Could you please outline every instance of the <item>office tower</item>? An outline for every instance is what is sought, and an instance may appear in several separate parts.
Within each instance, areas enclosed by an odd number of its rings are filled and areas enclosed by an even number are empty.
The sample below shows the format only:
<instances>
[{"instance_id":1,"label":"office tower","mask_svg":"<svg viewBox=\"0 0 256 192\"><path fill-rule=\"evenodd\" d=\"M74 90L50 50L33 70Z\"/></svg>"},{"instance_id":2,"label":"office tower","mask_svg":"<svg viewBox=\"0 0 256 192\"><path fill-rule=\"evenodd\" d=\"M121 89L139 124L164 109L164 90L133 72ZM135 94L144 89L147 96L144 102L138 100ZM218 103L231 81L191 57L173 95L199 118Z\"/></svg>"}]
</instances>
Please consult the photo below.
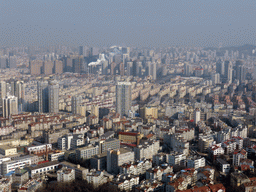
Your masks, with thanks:
<instances>
[{"instance_id":1,"label":"office tower","mask_svg":"<svg viewBox=\"0 0 256 192\"><path fill-rule=\"evenodd\" d=\"M151 75L153 80L156 80L156 75L157 67L156 63L151 63Z\"/></svg>"},{"instance_id":2,"label":"office tower","mask_svg":"<svg viewBox=\"0 0 256 192\"><path fill-rule=\"evenodd\" d=\"M219 73L221 77L222 76L224 75L224 69L225 71L224 66L224 62L220 60L216 63L216 73Z\"/></svg>"},{"instance_id":3,"label":"office tower","mask_svg":"<svg viewBox=\"0 0 256 192\"><path fill-rule=\"evenodd\" d=\"M129 111L131 108L131 83L129 82L118 82L117 86L116 87L116 112L123 116L124 115L128 116Z\"/></svg>"},{"instance_id":4,"label":"office tower","mask_svg":"<svg viewBox=\"0 0 256 192\"><path fill-rule=\"evenodd\" d=\"M225 71L224 76L226 80L226 83L231 84L232 82L232 63L229 61L225 61Z\"/></svg>"},{"instance_id":5,"label":"office tower","mask_svg":"<svg viewBox=\"0 0 256 192\"><path fill-rule=\"evenodd\" d=\"M33 75L38 75L42 74L43 68L43 61L39 60L33 60L32 62L31 60L29 64L30 68L30 74Z\"/></svg>"},{"instance_id":6,"label":"office tower","mask_svg":"<svg viewBox=\"0 0 256 192\"><path fill-rule=\"evenodd\" d=\"M9 68L16 68L17 66L17 60L16 56L10 56L9 59Z\"/></svg>"},{"instance_id":7,"label":"office tower","mask_svg":"<svg viewBox=\"0 0 256 192\"><path fill-rule=\"evenodd\" d=\"M71 100L71 106L73 115L74 114L81 114L81 110L82 98L81 96L73 96Z\"/></svg>"},{"instance_id":8,"label":"office tower","mask_svg":"<svg viewBox=\"0 0 256 192\"><path fill-rule=\"evenodd\" d=\"M6 68L7 66L7 56L1 56L0 59L0 68Z\"/></svg>"},{"instance_id":9,"label":"office tower","mask_svg":"<svg viewBox=\"0 0 256 192\"><path fill-rule=\"evenodd\" d=\"M59 60L55 60L54 63L54 73L57 74L62 74L63 72L63 62Z\"/></svg>"},{"instance_id":10,"label":"office tower","mask_svg":"<svg viewBox=\"0 0 256 192\"><path fill-rule=\"evenodd\" d=\"M184 66L184 75L189 76L191 75L192 71L192 67L189 63L185 63Z\"/></svg>"},{"instance_id":11,"label":"office tower","mask_svg":"<svg viewBox=\"0 0 256 192\"><path fill-rule=\"evenodd\" d=\"M49 81L48 90L48 104L49 112L52 113L58 113L59 111L59 83L58 85L57 81Z\"/></svg>"},{"instance_id":12,"label":"office tower","mask_svg":"<svg viewBox=\"0 0 256 192\"><path fill-rule=\"evenodd\" d=\"M46 81L39 81L38 83L37 81L37 86L38 102L38 111L41 113L47 113L49 111L48 104L48 82Z\"/></svg>"},{"instance_id":13,"label":"office tower","mask_svg":"<svg viewBox=\"0 0 256 192\"><path fill-rule=\"evenodd\" d=\"M18 98L14 96L9 95L7 96L3 99L3 117L7 118L11 116L11 115L15 115L18 114Z\"/></svg>"},{"instance_id":14,"label":"office tower","mask_svg":"<svg viewBox=\"0 0 256 192\"><path fill-rule=\"evenodd\" d=\"M215 85L218 84L220 84L220 74L218 73L212 73L211 76L212 83Z\"/></svg>"},{"instance_id":15,"label":"office tower","mask_svg":"<svg viewBox=\"0 0 256 192\"><path fill-rule=\"evenodd\" d=\"M25 93L25 86L23 81L12 81L11 84L11 95L15 95L13 96L17 97L18 101L18 109L19 113L21 111L23 111L24 98L25 96L24 97Z\"/></svg>"},{"instance_id":16,"label":"office tower","mask_svg":"<svg viewBox=\"0 0 256 192\"><path fill-rule=\"evenodd\" d=\"M198 124L199 120L200 122L201 117L199 116L201 116L200 111L198 108L194 111L194 123L197 124Z\"/></svg>"},{"instance_id":17,"label":"office tower","mask_svg":"<svg viewBox=\"0 0 256 192\"><path fill-rule=\"evenodd\" d=\"M79 54L80 56L84 56L84 47L83 46L79 46Z\"/></svg>"},{"instance_id":18,"label":"office tower","mask_svg":"<svg viewBox=\"0 0 256 192\"><path fill-rule=\"evenodd\" d=\"M53 62L49 60L50 61L44 61L43 66L43 71L45 75L51 75L53 73L53 69L54 65Z\"/></svg>"},{"instance_id":19,"label":"office tower","mask_svg":"<svg viewBox=\"0 0 256 192\"><path fill-rule=\"evenodd\" d=\"M120 75L123 76L124 76L124 63L122 61L119 66Z\"/></svg>"}]
</instances>

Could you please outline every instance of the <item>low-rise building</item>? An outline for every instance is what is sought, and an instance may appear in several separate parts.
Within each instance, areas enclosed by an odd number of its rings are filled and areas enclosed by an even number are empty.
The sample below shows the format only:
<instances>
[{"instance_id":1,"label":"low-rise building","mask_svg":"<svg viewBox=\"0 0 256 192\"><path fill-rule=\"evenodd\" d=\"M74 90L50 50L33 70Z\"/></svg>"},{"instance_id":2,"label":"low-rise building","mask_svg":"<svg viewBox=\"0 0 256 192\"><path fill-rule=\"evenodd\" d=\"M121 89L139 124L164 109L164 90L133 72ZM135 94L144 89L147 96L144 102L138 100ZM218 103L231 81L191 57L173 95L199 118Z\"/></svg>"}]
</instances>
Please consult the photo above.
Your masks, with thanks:
<instances>
[{"instance_id":1,"label":"low-rise building","mask_svg":"<svg viewBox=\"0 0 256 192\"><path fill-rule=\"evenodd\" d=\"M136 175L145 174L148 169L152 168L152 160L146 160L142 161L138 161L130 163L126 163L120 166L119 169L119 173L122 174L131 174Z\"/></svg>"},{"instance_id":2,"label":"low-rise building","mask_svg":"<svg viewBox=\"0 0 256 192\"><path fill-rule=\"evenodd\" d=\"M52 152L48 154L48 157L49 161L60 161L64 160L64 154L66 153L59 151L57 152Z\"/></svg>"},{"instance_id":3,"label":"low-rise building","mask_svg":"<svg viewBox=\"0 0 256 192\"><path fill-rule=\"evenodd\" d=\"M129 150L125 148L121 148L118 150L108 150L107 155L107 170L109 173L113 173L118 174L119 172L119 166L123 165L125 163L129 163L134 161L134 152Z\"/></svg>"},{"instance_id":4,"label":"low-rise building","mask_svg":"<svg viewBox=\"0 0 256 192\"><path fill-rule=\"evenodd\" d=\"M219 168L220 171L226 174L228 174L230 170L230 168L231 168L229 163L228 163L224 160L220 158L217 159L217 164Z\"/></svg>"},{"instance_id":5,"label":"low-rise building","mask_svg":"<svg viewBox=\"0 0 256 192\"><path fill-rule=\"evenodd\" d=\"M158 152L160 148L160 143L158 139L158 141L154 141L149 143L147 142L146 141L144 145L138 145L138 146L134 148L135 158L137 160L139 160L152 159L154 154L155 156Z\"/></svg>"},{"instance_id":6,"label":"low-rise building","mask_svg":"<svg viewBox=\"0 0 256 192\"><path fill-rule=\"evenodd\" d=\"M113 176L103 171L100 171L92 170L87 174L85 179L86 179L88 183L92 184L95 188L105 183L107 183L107 182L112 180L113 178Z\"/></svg>"},{"instance_id":7,"label":"low-rise building","mask_svg":"<svg viewBox=\"0 0 256 192\"><path fill-rule=\"evenodd\" d=\"M132 191L132 190L135 186L139 184L139 176L135 176L130 174L119 174L121 175L117 175L117 177L113 179L110 183L112 185L116 186L122 191Z\"/></svg>"},{"instance_id":8,"label":"low-rise building","mask_svg":"<svg viewBox=\"0 0 256 192\"><path fill-rule=\"evenodd\" d=\"M94 146L92 145L90 145L88 146L76 149L76 159L78 160L85 159L83 160L88 159L89 159L95 155L99 154L99 147L98 145Z\"/></svg>"},{"instance_id":9,"label":"low-rise building","mask_svg":"<svg viewBox=\"0 0 256 192\"><path fill-rule=\"evenodd\" d=\"M11 186L12 182L12 178L11 177L5 178L7 177L4 177L0 178L0 190L4 192L11 192L12 191Z\"/></svg>"},{"instance_id":10,"label":"low-rise building","mask_svg":"<svg viewBox=\"0 0 256 192\"><path fill-rule=\"evenodd\" d=\"M193 168L197 169L201 167L204 167L205 165L205 158L203 157L198 156L195 156L187 158L187 167L189 168Z\"/></svg>"},{"instance_id":11,"label":"low-rise building","mask_svg":"<svg viewBox=\"0 0 256 192\"><path fill-rule=\"evenodd\" d=\"M74 180L75 180L75 170L73 169L67 168L65 167L57 171L57 181L60 182L70 182Z\"/></svg>"},{"instance_id":12,"label":"low-rise building","mask_svg":"<svg viewBox=\"0 0 256 192\"><path fill-rule=\"evenodd\" d=\"M40 181L39 177L38 179L31 179L26 183L19 188L18 191L19 192L30 192L35 191L41 187L42 187L43 183L41 179Z\"/></svg>"},{"instance_id":13,"label":"low-rise building","mask_svg":"<svg viewBox=\"0 0 256 192\"><path fill-rule=\"evenodd\" d=\"M42 175L50 171L56 170L58 168L59 162L60 161L52 161L44 163L36 165L35 165L28 167L24 168L29 171L30 175L31 179L32 178L36 176Z\"/></svg>"},{"instance_id":14,"label":"low-rise building","mask_svg":"<svg viewBox=\"0 0 256 192\"><path fill-rule=\"evenodd\" d=\"M89 170L85 168L80 166L79 164L77 165L74 164L66 161L62 161L64 162L60 162L60 165L67 168L74 169L75 171L75 177L76 179L85 180L86 178L86 176L89 171Z\"/></svg>"},{"instance_id":15,"label":"low-rise building","mask_svg":"<svg viewBox=\"0 0 256 192\"><path fill-rule=\"evenodd\" d=\"M17 154L17 149L18 148L9 146L5 145L7 146L2 145L1 147L0 145L0 154L4 155L5 156L9 156Z\"/></svg>"},{"instance_id":16,"label":"low-rise building","mask_svg":"<svg viewBox=\"0 0 256 192\"><path fill-rule=\"evenodd\" d=\"M186 161L186 157L185 154L184 154L180 152L171 152L171 153L167 155L167 163L172 166L179 165L185 165Z\"/></svg>"}]
</instances>

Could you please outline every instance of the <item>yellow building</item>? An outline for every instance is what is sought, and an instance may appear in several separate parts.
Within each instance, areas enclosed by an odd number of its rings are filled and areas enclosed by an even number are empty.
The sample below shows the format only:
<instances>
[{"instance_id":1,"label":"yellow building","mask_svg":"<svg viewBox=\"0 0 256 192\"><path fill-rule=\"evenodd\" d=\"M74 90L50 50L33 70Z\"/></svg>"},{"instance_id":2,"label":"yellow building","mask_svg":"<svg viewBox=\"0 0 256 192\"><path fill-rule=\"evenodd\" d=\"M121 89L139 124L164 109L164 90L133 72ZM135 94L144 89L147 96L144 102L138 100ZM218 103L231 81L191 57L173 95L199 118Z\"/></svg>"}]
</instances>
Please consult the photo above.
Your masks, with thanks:
<instances>
[{"instance_id":1,"label":"yellow building","mask_svg":"<svg viewBox=\"0 0 256 192\"><path fill-rule=\"evenodd\" d=\"M140 140L144 135L139 133L140 132L119 132L119 139L121 143L136 144L138 145Z\"/></svg>"},{"instance_id":2,"label":"yellow building","mask_svg":"<svg viewBox=\"0 0 256 192\"><path fill-rule=\"evenodd\" d=\"M149 119L153 118L157 119L158 117L158 108L156 107L145 107L141 109L141 117L144 119Z\"/></svg>"},{"instance_id":3,"label":"yellow building","mask_svg":"<svg viewBox=\"0 0 256 192\"><path fill-rule=\"evenodd\" d=\"M17 154L17 148L16 147L4 146L0 146L0 154L5 155L3 156L8 156Z\"/></svg>"}]
</instances>

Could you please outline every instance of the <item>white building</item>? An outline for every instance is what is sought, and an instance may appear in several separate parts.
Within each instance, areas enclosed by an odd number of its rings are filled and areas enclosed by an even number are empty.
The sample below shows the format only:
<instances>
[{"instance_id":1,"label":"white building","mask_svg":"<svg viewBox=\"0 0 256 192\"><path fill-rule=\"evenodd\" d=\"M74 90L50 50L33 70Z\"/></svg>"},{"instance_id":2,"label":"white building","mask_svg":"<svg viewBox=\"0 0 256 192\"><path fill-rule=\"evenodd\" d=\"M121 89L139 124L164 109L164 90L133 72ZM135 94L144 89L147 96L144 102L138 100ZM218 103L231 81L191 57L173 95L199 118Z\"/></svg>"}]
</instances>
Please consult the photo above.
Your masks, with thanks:
<instances>
[{"instance_id":1,"label":"white building","mask_svg":"<svg viewBox=\"0 0 256 192\"><path fill-rule=\"evenodd\" d=\"M218 166L221 172L226 173L224 174L228 174L230 170L231 166L230 168L230 164L225 161L225 160L218 158L217 161Z\"/></svg>"},{"instance_id":2,"label":"white building","mask_svg":"<svg viewBox=\"0 0 256 192\"><path fill-rule=\"evenodd\" d=\"M150 169L151 167L152 169L152 161L150 160L145 160L143 161L139 161L131 163L126 163L120 166L119 167L119 173L122 174L127 174L138 175L146 173L146 170Z\"/></svg>"},{"instance_id":3,"label":"white building","mask_svg":"<svg viewBox=\"0 0 256 192\"><path fill-rule=\"evenodd\" d=\"M94 186L95 188L103 184L108 182L109 177L112 177L106 173L102 171L91 170L86 176L86 181Z\"/></svg>"},{"instance_id":4,"label":"white building","mask_svg":"<svg viewBox=\"0 0 256 192\"><path fill-rule=\"evenodd\" d=\"M132 191L133 187L137 186L139 183L139 176L136 176L128 174L120 174L122 175L117 175L117 177L113 179L110 183L110 185L112 185L117 186L121 191L125 190L123 191Z\"/></svg>"},{"instance_id":5,"label":"white building","mask_svg":"<svg viewBox=\"0 0 256 192\"><path fill-rule=\"evenodd\" d=\"M186 155L182 153L177 152L173 152L167 155L167 163L172 166L177 165L184 165L186 162Z\"/></svg>"},{"instance_id":6,"label":"white building","mask_svg":"<svg viewBox=\"0 0 256 192\"><path fill-rule=\"evenodd\" d=\"M30 154L34 154L47 152L45 151L47 150L48 152L52 150L52 144L43 144L45 145L30 146L26 147L26 152Z\"/></svg>"},{"instance_id":7,"label":"white building","mask_svg":"<svg viewBox=\"0 0 256 192\"><path fill-rule=\"evenodd\" d=\"M203 157L198 156L194 156L194 157L187 158L187 167L189 168L193 168L197 169L201 167L204 167L205 165L205 158Z\"/></svg>"},{"instance_id":8,"label":"white building","mask_svg":"<svg viewBox=\"0 0 256 192\"><path fill-rule=\"evenodd\" d=\"M150 143L147 143L147 142L143 145L138 145L138 146L134 148L135 158L135 160L139 160L152 159L153 157L153 155L157 154L160 148L160 144L159 139L158 141L154 141Z\"/></svg>"},{"instance_id":9,"label":"white building","mask_svg":"<svg viewBox=\"0 0 256 192\"><path fill-rule=\"evenodd\" d=\"M7 96L3 99L3 108L2 106L3 113L3 117L7 118L11 115L15 115L18 114L18 98L14 96L9 95Z\"/></svg>"},{"instance_id":10,"label":"white building","mask_svg":"<svg viewBox=\"0 0 256 192\"><path fill-rule=\"evenodd\" d=\"M75 180L75 170L73 169L66 168L62 168L62 169L57 171L57 181L60 182L70 182L74 180Z\"/></svg>"},{"instance_id":11,"label":"white building","mask_svg":"<svg viewBox=\"0 0 256 192\"><path fill-rule=\"evenodd\" d=\"M134 152L124 148L120 148L119 150L108 150L107 153L107 170L109 173L113 173L118 174L119 170L119 166L123 165L125 163L129 163L133 162L135 157Z\"/></svg>"},{"instance_id":12,"label":"white building","mask_svg":"<svg viewBox=\"0 0 256 192\"><path fill-rule=\"evenodd\" d=\"M201 118L200 111L198 108L194 111L194 123L197 124L199 124L197 123L201 120L200 116Z\"/></svg>"}]
</instances>

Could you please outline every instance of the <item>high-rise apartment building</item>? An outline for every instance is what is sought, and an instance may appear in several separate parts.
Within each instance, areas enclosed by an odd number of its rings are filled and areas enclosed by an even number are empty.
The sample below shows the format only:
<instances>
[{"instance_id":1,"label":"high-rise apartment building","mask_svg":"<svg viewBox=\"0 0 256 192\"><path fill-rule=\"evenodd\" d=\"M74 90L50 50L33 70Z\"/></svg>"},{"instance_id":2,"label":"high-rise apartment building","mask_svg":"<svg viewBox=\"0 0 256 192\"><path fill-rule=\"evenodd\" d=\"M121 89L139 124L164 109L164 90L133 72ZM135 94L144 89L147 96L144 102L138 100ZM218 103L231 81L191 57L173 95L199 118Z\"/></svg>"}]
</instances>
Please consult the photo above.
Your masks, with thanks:
<instances>
[{"instance_id":1,"label":"high-rise apartment building","mask_svg":"<svg viewBox=\"0 0 256 192\"><path fill-rule=\"evenodd\" d=\"M157 77L156 73L157 75L157 64L156 63L152 63L151 66L151 75L153 80L156 80Z\"/></svg>"},{"instance_id":2,"label":"high-rise apartment building","mask_svg":"<svg viewBox=\"0 0 256 192\"><path fill-rule=\"evenodd\" d=\"M6 92L7 94L6 89L6 82L4 81L0 81L0 100L1 100L0 104L2 107L2 99L6 97Z\"/></svg>"},{"instance_id":3,"label":"high-rise apartment building","mask_svg":"<svg viewBox=\"0 0 256 192\"><path fill-rule=\"evenodd\" d=\"M123 116L124 115L128 116L129 111L131 108L131 83L129 82L118 82L118 84L116 86L116 112Z\"/></svg>"},{"instance_id":4,"label":"high-rise apartment building","mask_svg":"<svg viewBox=\"0 0 256 192\"><path fill-rule=\"evenodd\" d=\"M50 81L48 87L48 104L49 112L52 113L58 113L59 111L59 84L55 81Z\"/></svg>"},{"instance_id":5,"label":"high-rise apartment building","mask_svg":"<svg viewBox=\"0 0 256 192\"><path fill-rule=\"evenodd\" d=\"M63 62L59 60L55 60L54 63L54 73L57 74L62 74L63 72Z\"/></svg>"},{"instance_id":6,"label":"high-rise apartment building","mask_svg":"<svg viewBox=\"0 0 256 192\"><path fill-rule=\"evenodd\" d=\"M16 56L10 56L9 59L9 68L16 68L17 64L17 60Z\"/></svg>"},{"instance_id":7,"label":"high-rise apartment building","mask_svg":"<svg viewBox=\"0 0 256 192\"><path fill-rule=\"evenodd\" d=\"M231 61L225 61L225 71L224 76L226 80L226 83L231 84L232 82L232 65Z\"/></svg>"},{"instance_id":8,"label":"high-rise apartment building","mask_svg":"<svg viewBox=\"0 0 256 192\"><path fill-rule=\"evenodd\" d=\"M184 75L189 76L191 75L192 71L192 67L189 63L185 63L184 66Z\"/></svg>"},{"instance_id":9,"label":"high-rise apartment building","mask_svg":"<svg viewBox=\"0 0 256 192\"><path fill-rule=\"evenodd\" d=\"M44 61L43 66L43 70L45 75L49 75L53 73L53 68L54 66L53 62L49 60L50 61Z\"/></svg>"},{"instance_id":10,"label":"high-rise apartment building","mask_svg":"<svg viewBox=\"0 0 256 192\"><path fill-rule=\"evenodd\" d=\"M79 46L79 55L82 56L84 55L84 47L83 46Z\"/></svg>"},{"instance_id":11,"label":"high-rise apartment building","mask_svg":"<svg viewBox=\"0 0 256 192\"><path fill-rule=\"evenodd\" d=\"M224 62L220 60L216 63L216 73L219 73L221 76L224 75Z\"/></svg>"},{"instance_id":12,"label":"high-rise apartment building","mask_svg":"<svg viewBox=\"0 0 256 192\"><path fill-rule=\"evenodd\" d=\"M30 61L29 68L30 66L30 74L33 75L38 75L42 74L43 68L43 61L39 60L32 60L34 61Z\"/></svg>"},{"instance_id":13,"label":"high-rise apartment building","mask_svg":"<svg viewBox=\"0 0 256 192\"><path fill-rule=\"evenodd\" d=\"M81 73L83 64L84 62L84 57L83 56L79 56L75 58L72 60L72 62L73 72L76 73Z\"/></svg>"},{"instance_id":14,"label":"high-rise apartment building","mask_svg":"<svg viewBox=\"0 0 256 192\"><path fill-rule=\"evenodd\" d=\"M201 118L201 114L199 109L197 108L194 112L194 123L197 124L199 123L197 122L199 122Z\"/></svg>"},{"instance_id":15,"label":"high-rise apartment building","mask_svg":"<svg viewBox=\"0 0 256 192\"><path fill-rule=\"evenodd\" d=\"M3 99L3 117L7 118L11 115L15 115L18 114L18 98L14 96L9 95L7 96Z\"/></svg>"},{"instance_id":16,"label":"high-rise apartment building","mask_svg":"<svg viewBox=\"0 0 256 192\"><path fill-rule=\"evenodd\" d=\"M73 96L71 102L72 113L75 114L81 114L81 110L82 98L81 96Z\"/></svg>"},{"instance_id":17,"label":"high-rise apartment building","mask_svg":"<svg viewBox=\"0 0 256 192\"><path fill-rule=\"evenodd\" d=\"M7 58L9 57L5 56L1 56L0 59L0 68L6 68L7 66Z\"/></svg>"},{"instance_id":18,"label":"high-rise apartment building","mask_svg":"<svg viewBox=\"0 0 256 192\"><path fill-rule=\"evenodd\" d=\"M211 76L212 83L215 85L220 83L220 74L218 73L212 73Z\"/></svg>"},{"instance_id":19,"label":"high-rise apartment building","mask_svg":"<svg viewBox=\"0 0 256 192\"><path fill-rule=\"evenodd\" d=\"M45 113L49 111L48 104L48 82L46 81L40 81L37 83L37 87L38 103L38 111L41 113Z\"/></svg>"},{"instance_id":20,"label":"high-rise apartment building","mask_svg":"<svg viewBox=\"0 0 256 192\"><path fill-rule=\"evenodd\" d=\"M18 111L22 111L23 109L25 90L25 86L23 81L14 81L12 82L11 83L11 95L13 95L18 98Z\"/></svg>"}]
</instances>

